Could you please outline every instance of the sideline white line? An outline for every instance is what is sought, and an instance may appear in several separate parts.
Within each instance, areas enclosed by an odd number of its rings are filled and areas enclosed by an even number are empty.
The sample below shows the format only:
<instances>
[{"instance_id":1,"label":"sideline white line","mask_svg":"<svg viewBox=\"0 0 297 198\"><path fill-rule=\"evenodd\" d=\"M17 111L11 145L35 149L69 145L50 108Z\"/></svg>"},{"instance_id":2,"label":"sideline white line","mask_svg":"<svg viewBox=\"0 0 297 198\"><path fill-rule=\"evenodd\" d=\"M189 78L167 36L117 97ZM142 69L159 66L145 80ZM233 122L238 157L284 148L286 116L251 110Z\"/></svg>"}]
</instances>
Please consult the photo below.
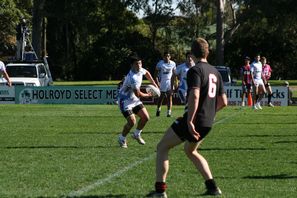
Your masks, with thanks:
<instances>
[{"instance_id":1,"label":"sideline white line","mask_svg":"<svg viewBox=\"0 0 297 198\"><path fill-rule=\"evenodd\" d=\"M121 176L123 174L136 166L142 164L142 163L151 159L155 156L155 152L147 157L139 161L137 161L129 165L129 166L122 169L118 171L113 174L112 174L106 178L97 180L97 181L76 191L70 192L68 196L66 197L76 197L81 195L84 193L96 188L101 185L106 184L104 183L108 182L114 178L117 177Z\"/></svg>"},{"instance_id":2,"label":"sideline white line","mask_svg":"<svg viewBox=\"0 0 297 198\"><path fill-rule=\"evenodd\" d=\"M216 121L213 125L214 126L218 124L224 123L224 122L233 117L236 116L244 110L246 108L240 108L238 112L232 114L220 120Z\"/></svg>"},{"instance_id":3,"label":"sideline white line","mask_svg":"<svg viewBox=\"0 0 297 198\"><path fill-rule=\"evenodd\" d=\"M150 160L155 156L155 152L147 157L139 161L136 161L128 166L112 174L106 178L102 179L100 179L91 184L80 189L79 190L70 192L68 196L66 197L77 197L85 193L98 187L99 186L111 181L112 179L120 176L131 169L141 164L146 161ZM213 125L215 125L223 123L229 119L237 115L242 112L243 109L240 109L239 111L224 118L214 123Z\"/></svg>"}]
</instances>

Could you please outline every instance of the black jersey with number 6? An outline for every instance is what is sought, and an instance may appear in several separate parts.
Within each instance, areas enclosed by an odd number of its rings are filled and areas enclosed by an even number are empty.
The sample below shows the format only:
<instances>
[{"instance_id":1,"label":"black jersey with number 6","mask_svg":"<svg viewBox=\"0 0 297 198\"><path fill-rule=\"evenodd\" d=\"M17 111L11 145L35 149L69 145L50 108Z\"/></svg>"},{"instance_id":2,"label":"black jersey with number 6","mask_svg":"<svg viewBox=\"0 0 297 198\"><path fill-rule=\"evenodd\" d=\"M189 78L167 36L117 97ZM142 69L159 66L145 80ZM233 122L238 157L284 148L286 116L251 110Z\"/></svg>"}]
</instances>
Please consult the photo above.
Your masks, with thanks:
<instances>
[{"instance_id":1,"label":"black jersey with number 6","mask_svg":"<svg viewBox=\"0 0 297 198\"><path fill-rule=\"evenodd\" d=\"M200 93L199 104L198 109L196 113L195 125L198 125L204 127L212 127L212 126L216 112L216 105L217 97L222 95L224 92L223 82L220 74L215 67L205 62L199 62L187 72L187 76L188 92L193 88L200 88Z\"/></svg>"}]
</instances>

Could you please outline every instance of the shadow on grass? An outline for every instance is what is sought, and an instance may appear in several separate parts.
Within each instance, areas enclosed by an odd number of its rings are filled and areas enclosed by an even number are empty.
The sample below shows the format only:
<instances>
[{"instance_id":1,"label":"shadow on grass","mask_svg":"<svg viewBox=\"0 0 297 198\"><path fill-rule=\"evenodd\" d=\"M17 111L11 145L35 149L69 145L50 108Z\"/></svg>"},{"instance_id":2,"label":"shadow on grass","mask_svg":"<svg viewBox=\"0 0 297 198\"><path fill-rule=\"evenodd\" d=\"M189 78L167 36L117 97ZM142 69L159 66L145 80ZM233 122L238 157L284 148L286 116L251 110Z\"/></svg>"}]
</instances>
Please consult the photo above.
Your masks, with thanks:
<instances>
[{"instance_id":1,"label":"shadow on grass","mask_svg":"<svg viewBox=\"0 0 297 198\"><path fill-rule=\"evenodd\" d=\"M119 132L102 132L99 131L95 132L61 132L58 134L69 135L112 135L121 133Z\"/></svg>"},{"instance_id":2,"label":"shadow on grass","mask_svg":"<svg viewBox=\"0 0 297 198\"><path fill-rule=\"evenodd\" d=\"M198 150L207 151L259 151L268 150L265 148L202 148Z\"/></svg>"},{"instance_id":3,"label":"shadow on grass","mask_svg":"<svg viewBox=\"0 0 297 198\"><path fill-rule=\"evenodd\" d=\"M80 135L80 134L87 135L111 135L118 134L116 135L120 134L120 131L116 131L118 132L61 132L58 134L69 135L77 134ZM163 130L161 131L145 131L144 134L158 134L162 133L163 135L164 131ZM132 132L131 130L130 135Z\"/></svg>"},{"instance_id":4,"label":"shadow on grass","mask_svg":"<svg viewBox=\"0 0 297 198\"><path fill-rule=\"evenodd\" d=\"M72 197L66 196L68 197L62 197L65 198L128 198L128 196L123 194L115 195L109 194L107 195L96 195L80 196L76 196Z\"/></svg>"},{"instance_id":5,"label":"shadow on grass","mask_svg":"<svg viewBox=\"0 0 297 198\"><path fill-rule=\"evenodd\" d=\"M297 176L294 176L286 174L278 174L280 175L275 175L259 176L247 176L242 178L247 179L261 179L274 180L278 179L279 180L296 179L297 179Z\"/></svg>"},{"instance_id":6,"label":"shadow on grass","mask_svg":"<svg viewBox=\"0 0 297 198\"><path fill-rule=\"evenodd\" d=\"M110 148L110 146L62 146L50 145L46 145L44 146L11 146L3 147L1 148L8 149L88 149L93 148L91 149L96 148Z\"/></svg>"},{"instance_id":7,"label":"shadow on grass","mask_svg":"<svg viewBox=\"0 0 297 198\"><path fill-rule=\"evenodd\" d=\"M297 143L297 141L278 141L273 143L278 144L286 144L293 143Z\"/></svg>"},{"instance_id":8,"label":"shadow on grass","mask_svg":"<svg viewBox=\"0 0 297 198\"><path fill-rule=\"evenodd\" d=\"M268 135L264 134L266 135L262 134L264 135L258 134L260 135L253 134L255 135L247 135L235 136L238 137L256 137L254 138L261 137L296 137L296 134L289 135L275 134L270 134Z\"/></svg>"}]
</instances>

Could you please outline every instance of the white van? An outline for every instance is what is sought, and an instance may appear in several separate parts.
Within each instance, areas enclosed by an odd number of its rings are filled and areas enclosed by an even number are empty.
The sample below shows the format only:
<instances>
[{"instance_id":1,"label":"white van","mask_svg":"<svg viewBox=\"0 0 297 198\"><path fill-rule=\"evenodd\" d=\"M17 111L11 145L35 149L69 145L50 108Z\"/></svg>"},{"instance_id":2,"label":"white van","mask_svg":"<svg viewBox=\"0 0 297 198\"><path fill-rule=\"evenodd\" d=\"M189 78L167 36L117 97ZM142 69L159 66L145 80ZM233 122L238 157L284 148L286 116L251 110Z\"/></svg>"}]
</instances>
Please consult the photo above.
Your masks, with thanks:
<instances>
[{"instance_id":1,"label":"white van","mask_svg":"<svg viewBox=\"0 0 297 198\"><path fill-rule=\"evenodd\" d=\"M19 62L21 63L8 63L6 66L6 70L12 82L12 85L34 86L48 86L53 84L52 76L51 75L50 70L46 67L44 63L40 62L32 62L28 63L24 62Z\"/></svg>"}]
</instances>

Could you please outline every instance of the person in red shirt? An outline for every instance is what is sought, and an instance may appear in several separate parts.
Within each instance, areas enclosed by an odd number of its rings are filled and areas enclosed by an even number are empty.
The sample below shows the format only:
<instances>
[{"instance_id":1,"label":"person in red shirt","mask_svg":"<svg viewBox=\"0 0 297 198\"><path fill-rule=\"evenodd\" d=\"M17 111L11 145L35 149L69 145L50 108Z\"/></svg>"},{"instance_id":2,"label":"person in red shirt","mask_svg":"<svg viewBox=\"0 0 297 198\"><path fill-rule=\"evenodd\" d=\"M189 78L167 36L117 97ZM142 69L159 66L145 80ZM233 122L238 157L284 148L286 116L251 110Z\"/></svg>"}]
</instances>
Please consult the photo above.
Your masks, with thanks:
<instances>
[{"instance_id":1,"label":"person in red shirt","mask_svg":"<svg viewBox=\"0 0 297 198\"><path fill-rule=\"evenodd\" d=\"M252 91L252 79L250 67L250 59L247 55L244 60L245 64L245 65L241 67L241 72L240 70L242 77L242 100L241 105L244 106L245 106L245 102L244 101L245 97L249 95Z\"/></svg>"},{"instance_id":2,"label":"person in red shirt","mask_svg":"<svg viewBox=\"0 0 297 198\"><path fill-rule=\"evenodd\" d=\"M271 101L272 95L272 90L271 86L269 82L269 80L271 76L272 69L271 69L270 65L267 64L267 60L266 57L261 57L262 69L262 71L264 82L265 87L268 93L268 106L270 107L274 107L274 106Z\"/></svg>"}]
</instances>

